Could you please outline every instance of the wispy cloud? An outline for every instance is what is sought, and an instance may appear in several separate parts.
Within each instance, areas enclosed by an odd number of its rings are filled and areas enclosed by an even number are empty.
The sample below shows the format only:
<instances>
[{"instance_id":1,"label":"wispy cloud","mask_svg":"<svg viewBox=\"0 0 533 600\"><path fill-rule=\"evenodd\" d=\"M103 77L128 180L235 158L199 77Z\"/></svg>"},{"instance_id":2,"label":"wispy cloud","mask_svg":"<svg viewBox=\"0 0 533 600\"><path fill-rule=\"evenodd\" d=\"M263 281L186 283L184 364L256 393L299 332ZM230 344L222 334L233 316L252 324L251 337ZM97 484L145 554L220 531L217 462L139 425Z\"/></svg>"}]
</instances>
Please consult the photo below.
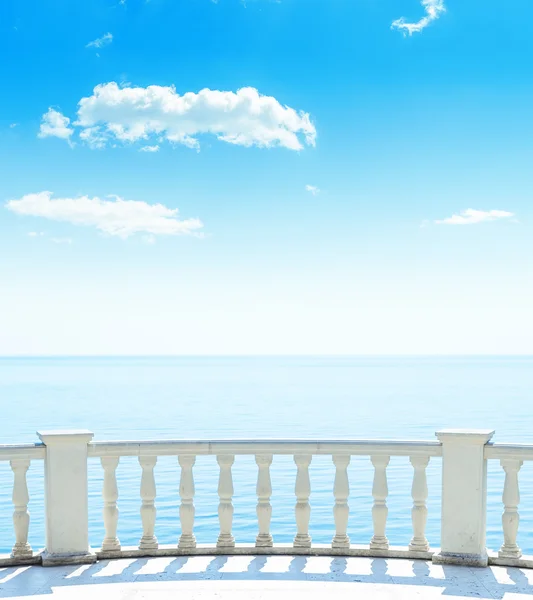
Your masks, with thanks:
<instances>
[{"instance_id":1,"label":"wispy cloud","mask_svg":"<svg viewBox=\"0 0 533 600\"><path fill-rule=\"evenodd\" d=\"M204 89L197 93L190 92L180 95L173 86L122 87L112 82L95 86L93 95L80 100L75 126L81 140L92 148L101 148L117 142L129 143L142 142L146 148L151 139L159 143L166 141L174 145L179 144L198 150L200 146L197 136L211 134L223 142L247 147L254 146L267 148L279 146L292 150L302 150L304 145L315 146L316 130L308 114L280 103L276 98L260 94L256 88L241 88L235 92Z\"/></svg>"},{"instance_id":2,"label":"wispy cloud","mask_svg":"<svg viewBox=\"0 0 533 600\"><path fill-rule=\"evenodd\" d=\"M18 123L12 123L8 126L11 128L14 128L18 126Z\"/></svg>"},{"instance_id":3,"label":"wispy cloud","mask_svg":"<svg viewBox=\"0 0 533 600\"><path fill-rule=\"evenodd\" d=\"M113 35L108 32L101 37L94 40L86 44L86 48L97 48L99 49L112 43L113 39Z\"/></svg>"},{"instance_id":4,"label":"wispy cloud","mask_svg":"<svg viewBox=\"0 0 533 600\"><path fill-rule=\"evenodd\" d=\"M74 131L69 125L70 123L70 119L59 112L52 108L49 108L47 113L43 114L38 137L42 138L49 137L57 137L63 139L69 140Z\"/></svg>"},{"instance_id":5,"label":"wispy cloud","mask_svg":"<svg viewBox=\"0 0 533 600\"><path fill-rule=\"evenodd\" d=\"M57 244L72 244L73 242L72 238L65 238L51 237L46 238L51 242ZM41 231L40 232L32 231L27 233L28 236L34 238L46 236L46 233Z\"/></svg>"},{"instance_id":6,"label":"wispy cloud","mask_svg":"<svg viewBox=\"0 0 533 600\"><path fill-rule=\"evenodd\" d=\"M319 194L321 190L316 186L307 184L306 186L305 184L305 190L315 196Z\"/></svg>"},{"instance_id":7,"label":"wispy cloud","mask_svg":"<svg viewBox=\"0 0 533 600\"><path fill-rule=\"evenodd\" d=\"M151 204L141 201L125 200L117 196L107 196L113 199L102 199L95 197L82 196L74 198L60 198L52 199L52 192L45 191L38 193L28 194L18 199L7 201L6 208L19 215L45 218L50 220L68 222L74 225L91 226L106 234L125 239L137 233L156 235L177 235L194 234L203 227L202 221L195 218L182 220L178 216L178 209L173 209L160 204Z\"/></svg>"},{"instance_id":8,"label":"wispy cloud","mask_svg":"<svg viewBox=\"0 0 533 600\"><path fill-rule=\"evenodd\" d=\"M467 209L457 214L452 215L451 217L440 220L436 220L435 223L439 224L456 225L466 225L498 220L503 219L507 219L514 217L514 213L501 210L494 210L484 211L472 209Z\"/></svg>"},{"instance_id":9,"label":"wispy cloud","mask_svg":"<svg viewBox=\"0 0 533 600\"><path fill-rule=\"evenodd\" d=\"M420 32L433 21L437 20L446 9L444 4L444 0L422 0L421 3L425 11L425 16L415 22L409 22L403 17L397 19L391 24L391 28L400 30L405 34L411 35L416 32Z\"/></svg>"},{"instance_id":10,"label":"wispy cloud","mask_svg":"<svg viewBox=\"0 0 533 600\"><path fill-rule=\"evenodd\" d=\"M158 152L160 148L159 145L155 145L151 146L144 146L139 149L139 151L143 152L147 152L151 153Z\"/></svg>"}]
</instances>

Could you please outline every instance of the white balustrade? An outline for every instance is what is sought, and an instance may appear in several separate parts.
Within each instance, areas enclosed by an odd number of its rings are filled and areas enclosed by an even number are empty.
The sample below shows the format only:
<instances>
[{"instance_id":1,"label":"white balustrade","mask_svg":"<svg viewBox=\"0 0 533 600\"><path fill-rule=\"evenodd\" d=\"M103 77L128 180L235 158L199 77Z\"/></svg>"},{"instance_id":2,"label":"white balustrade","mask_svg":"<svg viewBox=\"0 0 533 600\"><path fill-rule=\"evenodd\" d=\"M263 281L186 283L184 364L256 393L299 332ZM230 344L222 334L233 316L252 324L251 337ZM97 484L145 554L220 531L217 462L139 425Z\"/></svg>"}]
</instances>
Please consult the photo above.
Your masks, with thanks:
<instances>
[{"instance_id":1,"label":"white balustrade","mask_svg":"<svg viewBox=\"0 0 533 600\"><path fill-rule=\"evenodd\" d=\"M140 493L142 504L140 511L143 529L143 534L139 544L139 549L144 550L156 550L158 547L158 541L154 534L156 517L156 510L154 502L156 495L156 488L154 474L154 470L157 460L157 456L140 456L139 460L142 470Z\"/></svg>"},{"instance_id":2,"label":"white balustrade","mask_svg":"<svg viewBox=\"0 0 533 600\"><path fill-rule=\"evenodd\" d=\"M386 523L388 512L386 501L388 494L388 489L386 471L390 459L389 456L377 455L371 457L371 461L374 467L374 477L372 491L374 502L372 510L373 527L374 533L370 543L370 548L377 550L387 550L389 547L389 542L386 536Z\"/></svg>"},{"instance_id":3,"label":"white balustrade","mask_svg":"<svg viewBox=\"0 0 533 600\"><path fill-rule=\"evenodd\" d=\"M428 512L426 504L428 493L426 471L429 461L429 456L418 455L409 457L414 470L412 488L412 497L413 501L412 516L413 536L408 550L425 552L429 551L429 544L426 538L425 533Z\"/></svg>"},{"instance_id":4,"label":"white balustrade","mask_svg":"<svg viewBox=\"0 0 533 600\"><path fill-rule=\"evenodd\" d=\"M220 533L217 542L217 548L232 548L236 545L232 534L233 508L232 499L234 490L231 469L234 462L234 455L218 455L217 459L220 469L218 492L220 500L218 511L220 527Z\"/></svg>"},{"instance_id":5,"label":"white balustrade","mask_svg":"<svg viewBox=\"0 0 533 600\"><path fill-rule=\"evenodd\" d=\"M321 555L341 553L346 555L409 556L413 552L429 555L435 563L483 566L487 564L530 566L531 561L522 558L517 542L520 494L518 477L523 461L533 461L533 445L489 444L493 432L488 430L449 430L438 433L439 442L320 440L256 440L91 442L92 432L81 430L39 433L43 444L0 446L0 461L9 461L13 475L13 520L15 541L10 558L0 556L0 567L41 561L43 565L91 563L98 557L216 553L239 554L294 552ZM386 533L388 492L387 471L391 455L409 458L413 470L411 519L412 535L408 548L390 548ZM219 466L219 534L215 546L197 546L194 534L195 510L195 485L193 470L198 455L215 455ZM177 546L160 548L155 534L156 512L156 486L154 472L158 456L176 456L180 466L179 484L181 533ZM331 456L335 472L333 485L335 530L331 540L331 547L313 546L309 532L311 487L308 469L315 455ZM297 468L295 486L295 510L296 532L292 546L274 546L271 529L272 511L271 467L274 455L292 456ZM369 456L374 469L372 491L373 536L368 547L351 546L348 534L350 484L347 472L352 456ZM119 513L117 506L118 490L116 473L120 457L137 456L141 469L140 483L142 534L137 551L121 548L117 533ZM232 531L234 513L232 468L236 455L254 456L257 467L256 504L258 531L254 544L236 547ZM487 555L486 544L487 460L499 460L505 474L502 523L504 540L497 557ZM44 458L44 472L46 542L44 552L34 555L28 541L29 525L27 473L31 460ZM105 533L101 549L94 552L89 548L87 458L98 457L103 469L103 521ZM427 468L431 457L442 457L442 477L441 548L438 554L432 553L426 535L428 487Z\"/></svg>"},{"instance_id":6,"label":"white balustrade","mask_svg":"<svg viewBox=\"0 0 533 600\"><path fill-rule=\"evenodd\" d=\"M105 536L102 545L102 551L117 551L121 549L120 541L117 536L117 529L119 514L117 506L118 494L118 489L116 475L116 470L119 463L119 456L106 456L101 458L101 464L104 470L103 495L104 506L103 511L103 516L105 531Z\"/></svg>"},{"instance_id":7,"label":"white balustrade","mask_svg":"<svg viewBox=\"0 0 533 600\"><path fill-rule=\"evenodd\" d=\"M270 467L273 458L272 455L255 455L256 463L258 467L258 474L256 491L258 499L256 511L258 520L259 531L256 540L256 547L268 548L273 546L273 539L270 530L270 526L272 511L270 500L272 489L270 473Z\"/></svg>"},{"instance_id":8,"label":"white balustrade","mask_svg":"<svg viewBox=\"0 0 533 600\"><path fill-rule=\"evenodd\" d=\"M193 473L193 467L195 463L195 455L179 455L178 459L181 469L180 485L179 490L181 501L180 509L181 533L178 546L180 550L193 549L196 547L196 540L193 532L195 512L193 500L195 491Z\"/></svg>"},{"instance_id":9,"label":"white balustrade","mask_svg":"<svg viewBox=\"0 0 533 600\"><path fill-rule=\"evenodd\" d=\"M517 536L519 524L519 518L518 507L520 500L518 473L523 463L521 460L513 459L502 459L500 463L505 472L505 476L504 489L502 497L504 508L502 519L504 542L498 554L500 558L508 558L515 559L519 558L522 554L521 550L517 543Z\"/></svg>"},{"instance_id":10,"label":"white balustrade","mask_svg":"<svg viewBox=\"0 0 533 600\"><path fill-rule=\"evenodd\" d=\"M297 467L297 473L295 487L295 493L297 500L295 508L295 516L297 528L297 532L293 544L295 548L311 548L311 537L309 534L309 525L311 508L309 502L309 498L311 491L309 473L309 467L312 457L311 455L302 455L298 454L294 456L294 460Z\"/></svg>"},{"instance_id":11,"label":"white balustrade","mask_svg":"<svg viewBox=\"0 0 533 600\"><path fill-rule=\"evenodd\" d=\"M336 470L334 484L334 492L335 502L334 511L335 529L336 531L332 541L332 548L341 549L346 549L350 547L350 540L347 534L347 530L349 515L349 507L347 502L349 495L349 483L347 469L350 462L350 455L334 455L333 460Z\"/></svg>"},{"instance_id":12,"label":"white balustrade","mask_svg":"<svg viewBox=\"0 0 533 600\"><path fill-rule=\"evenodd\" d=\"M12 499L15 510L13 514L13 521L15 533L15 544L13 547L11 556L14 558L24 558L32 556L32 549L28 541L28 537L30 517L27 507L29 501L29 497L27 485L26 474L30 465L30 460L26 459L15 459L10 461L10 465L14 475L14 481Z\"/></svg>"}]
</instances>

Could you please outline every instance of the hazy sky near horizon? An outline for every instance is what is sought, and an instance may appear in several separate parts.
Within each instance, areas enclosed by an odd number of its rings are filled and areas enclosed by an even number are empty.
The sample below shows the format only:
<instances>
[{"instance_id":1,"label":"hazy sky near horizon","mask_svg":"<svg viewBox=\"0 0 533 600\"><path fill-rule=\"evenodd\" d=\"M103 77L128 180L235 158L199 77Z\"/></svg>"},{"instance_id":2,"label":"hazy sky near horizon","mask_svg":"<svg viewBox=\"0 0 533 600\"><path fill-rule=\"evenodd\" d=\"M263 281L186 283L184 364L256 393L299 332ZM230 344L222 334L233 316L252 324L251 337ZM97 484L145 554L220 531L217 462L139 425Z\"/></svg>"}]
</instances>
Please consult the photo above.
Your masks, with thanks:
<instances>
[{"instance_id":1,"label":"hazy sky near horizon","mask_svg":"<svg viewBox=\"0 0 533 600\"><path fill-rule=\"evenodd\" d=\"M453 0L99 0L72 2L65 0L4 0L0 6L0 82L0 355L83 354L532 354L533 342L533 6L529 0L470 2Z\"/></svg>"}]
</instances>

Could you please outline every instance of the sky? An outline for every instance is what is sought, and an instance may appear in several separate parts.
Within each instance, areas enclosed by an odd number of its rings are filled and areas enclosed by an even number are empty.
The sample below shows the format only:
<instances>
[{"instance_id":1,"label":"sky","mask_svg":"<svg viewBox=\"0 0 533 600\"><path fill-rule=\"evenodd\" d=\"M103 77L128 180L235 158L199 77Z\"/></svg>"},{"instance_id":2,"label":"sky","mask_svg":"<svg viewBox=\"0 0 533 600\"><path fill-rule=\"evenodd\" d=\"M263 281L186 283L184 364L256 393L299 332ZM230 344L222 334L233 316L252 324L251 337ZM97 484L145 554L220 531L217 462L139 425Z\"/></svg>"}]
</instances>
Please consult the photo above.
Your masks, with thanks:
<instances>
[{"instance_id":1,"label":"sky","mask_svg":"<svg viewBox=\"0 0 533 600\"><path fill-rule=\"evenodd\" d=\"M108 0L4 0L0 5L0 298L0 355L178 355L349 354L354 355L533 354L533 6L530 0L465 2L458 0Z\"/></svg>"}]
</instances>

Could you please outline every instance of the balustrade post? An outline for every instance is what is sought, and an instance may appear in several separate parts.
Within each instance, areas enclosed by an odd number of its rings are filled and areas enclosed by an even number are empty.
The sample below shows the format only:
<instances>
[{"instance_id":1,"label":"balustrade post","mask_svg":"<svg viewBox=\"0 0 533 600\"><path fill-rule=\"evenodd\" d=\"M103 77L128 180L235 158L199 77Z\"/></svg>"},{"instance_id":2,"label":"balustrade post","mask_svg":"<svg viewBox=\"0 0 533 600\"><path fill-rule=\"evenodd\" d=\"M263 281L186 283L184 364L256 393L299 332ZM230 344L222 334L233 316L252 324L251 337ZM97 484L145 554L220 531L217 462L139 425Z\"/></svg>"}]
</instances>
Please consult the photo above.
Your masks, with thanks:
<instances>
[{"instance_id":1,"label":"balustrade post","mask_svg":"<svg viewBox=\"0 0 533 600\"><path fill-rule=\"evenodd\" d=\"M441 552L433 556L433 562L440 564L460 564L474 566L487 566L488 558L486 545L487 462L484 457L484 446L492 438L494 430L446 430L435 433L442 444L442 505L441 528Z\"/></svg>"},{"instance_id":2,"label":"balustrade post","mask_svg":"<svg viewBox=\"0 0 533 600\"><path fill-rule=\"evenodd\" d=\"M311 508L309 502L309 498L311 491L309 473L308 469L312 459L312 455L295 455L294 460L297 467L297 473L295 487L295 493L297 500L295 508L295 516L297 528L297 533L294 539L293 546L297 548L310 548L312 539L309 533L309 525Z\"/></svg>"},{"instance_id":3,"label":"balustrade post","mask_svg":"<svg viewBox=\"0 0 533 600\"><path fill-rule=\"evenodd\" d=\"M270 472L270 467L273 458L272 455L255 455L256 463L258 467L258 476L256 490L258 501L256 512L258 520L259 531L256 540L256 547L273 547L273 539L270 530L270 526L272 510L270 499L272 491Z\"/></svg>"},{"instance_id":4,"label":"balustrade post","mask_svg":"<svg viewBox=\"0 0 533 600\"><path fill-rule=\"evenodd\" d=\"M504 511L502 515L502 521L504 538L504 542L498 554L500 558L510 558L517 559L521 557L522 553L520 548L517 543L517 537L519 522L519 518L518 507L520 500L518 473L523 463L521 460L511 459L501 459L500 463L505 472L505 480L502 498L504 505Z\"/></svg>"},{"instance_id":5,"label":"balustrade post","mask_svg":"<svg viewBox=\"0 0 533 600\"><path fill-rule=\"evenodd\" d=\"M429 544L425 535L425 531L427 520L427 508L426 504L428 493L426 473L426 469L429 463L429 456L411 456L410 461L414 469L412 488L412 498L413 500L412 515L413 536L408 550L425 552L429 551Z\"/></svg>"},{"instance_id":6,"label":"balustrade post","mask_svg":"<svg viewBox=\"0 0 533 600\"><path fill-rule=\"evenodd\" d=\"M378 550L387 550L389 547L389 542L386 536L386 523L388 512L386 501L388 494L388 489L386 473L386 469L390 460L389 456L376 455L371 457L371 461L374 467L374 475L372 493L374 500L372 514L374 533L370 543L370 548Z\"/></svg>"},{"instance_id":7,"label":"balustrade post","mask_svg":"<svg viewBox=\"0 0 533 600\"><path fill-rule=\"evenodd\" d=\"M156 488L154 473L154 468L157 462L157 456L146 455L148 456L139 456L139 461L142 471L140 493L142 503L140 511L143 529L143 533L139 545L139 550L156 550L158 547L158 541L154 533L155 532L156 510L155 506Z\"/></svg>"},{"instance_id":8,"label":"balustrade post","mask_svg":"<svg viewBox=\"0 0 533 600\"><path fill-rule=\"evenodd\" d=\"M350 455L335 455L332 457L336 470L334 484L334 491L335 505L333 510L334 514L335 526L336 533L332 541L332 548L339 549L348 549L350 546L350 540L347 534L347 528L349 516L349 507L347 502L349 495L349 483L347 469L350 462Z\"/></svg>"},{"instance_id":9,"label":"balustrade post","mask_svg":"<svg viewBox=\"0 0 533 600\"><path fill-rule=\"evenodd\" d=\"M14 475L14 481L12 499L14 507L13 520L15 535L15 544L10 555L14 558L27 558L33 555L32 549L28 541L28 537L30 517L27 507L29 500L26 475L28 469L30 465L30 459L15 459L10 461L10 465Z\"/></svg>"},{"instance_id":10,"label":"balustrade post","mask_svg":"<svg viewBox=\"0 0 533 600\"><path fill-rule=\"evenodd\" d=\"M231 469L234 462L234 455L218 455L217 459L220 469L218 492L220 500L218 511L220 527L220 533L217 542L217 548L232 548L236 545L232 534L233 508L232 499L234 491Z\"/></svg>"},{"instance_id":11,"label":"balustrade post","mask_svg":"<svg viewBox=\"0 0 533 600\"><path fill-rule=\"evenodd\" d=\"M117 531L119 512L117 507L118 493L118 489L116 477L116 471L119 461L119 457L115 456L106 456L101 458L101 464L104 470L104 478L102 495L104 503L103 516L105 531L105 535L102 544L102 551L117 551L121 549L120 541L117 536Z\"/></svg>"},{"instance_id":12,"label":"balustrade post","mask_svg":"<svg viewBox=\"0 0 533 600\"><path fill-rule=\"evenodd\" d=\"M96 556L89 547L88 534L88 492L87 469L87 446L93 436L92 432L85 430L71 430L67 431L45 431L36 433L46 446L45 463L45 505L46 547L42 557L42 564L46 566L60 564L80 564L96 562Z\"/></svg>"},{"instance_id":13,"label":"balustrade post","mask_svg":"<svg viewBox=\"0 0 533 600\"><path fill-rule=\"evenodd\" d=\"M182 530L178 545L178 549L194 549L196 546L196 540L193 531L194 525L195 509L193 501L195 490L193 474L193 467L195 463L195 455L179 455L178 459L181 469L180 486L179 491L181 500L180 511L181 530Z\"/></svg>"}]
</instances>

